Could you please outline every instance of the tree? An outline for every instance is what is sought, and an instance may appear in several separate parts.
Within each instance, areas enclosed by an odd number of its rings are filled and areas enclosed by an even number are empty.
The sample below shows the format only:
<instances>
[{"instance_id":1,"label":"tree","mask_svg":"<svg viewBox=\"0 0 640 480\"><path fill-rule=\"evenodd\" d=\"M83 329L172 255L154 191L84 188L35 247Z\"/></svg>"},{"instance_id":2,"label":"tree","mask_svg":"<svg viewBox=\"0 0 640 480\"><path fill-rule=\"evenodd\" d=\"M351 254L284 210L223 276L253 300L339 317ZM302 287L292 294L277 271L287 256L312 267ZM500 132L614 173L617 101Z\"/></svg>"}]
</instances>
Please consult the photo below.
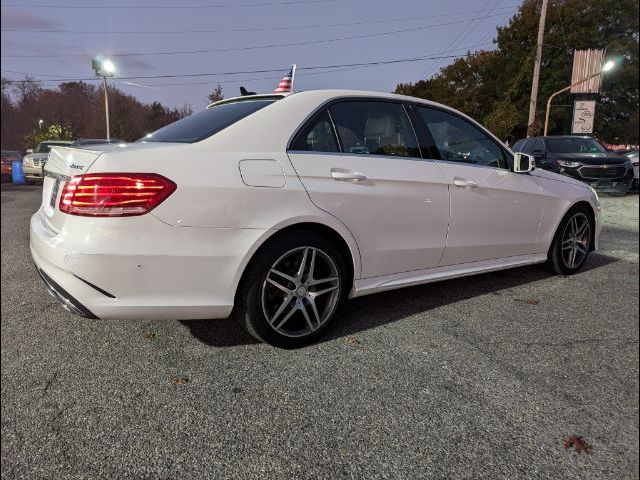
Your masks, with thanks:
<instances>
[{"instance_id":1,"label":"tree","mask_svg":"<svg viewBox=\"0 0 640 480\"><path fill-rule=\"evenodd\" d=\"M106 133L103 90L93 85L83 82L63 82L53 89L45 89L37 82L28 77L21 81L13 81L2 77L2 149L23 150L34 147L40 140L64 138L103 138ZM113 86L109 86L110 124L112 137L132 141L192 113L191 106L170 109L157 102L150 104L143 104L134 97L126 94ZM51 126L43 130L38 127L40 119L43 125Z\"/></svg>"},{"instance_id":2,"label":"tree","mask_svg":"<svg viewBox=\"0 0 640 480\"><path fill-rule=\"evenodd\" d=\"M214 103L223 99L224 99L223 93L222 92L222 88L220 84L219 83L207 97L210 103Z\"/></svg>"},{"instance_id":3,"label":"tree","mask_svg":"<svg viewBox=\"0 0 640 480\"><path fill-rule=\"evenodd\" d=\"M639 106L638 23L639 6L637 0L550 0L547 18L538 98L537 125L543 118L548 96L570 83L574 49L606 48L608 58L615 57L618 61L618 67L604 77L603 94L598 97L594 132L599 138L609 141L618 139L627 143L638 143L637 114ZM538 0L525 0L506 26L497 28L496 49L490 52L481 51L456 60L430 79L397 86L397 92L426 98L452 106L500 130L500 137L510 141L525 136L540 4ZM556 105L551 112L549 129L551 134L569 133L570 108L559 106L572 103L573 96L567 93L557 97Z\"/></svg>"},{"instance_id":4,"label":"tree","mask_svg":"<svg viewBox=\"0 0 640 480\"><path fill-rule=\"evenodd\" d=\"M35 148L40 143L47 140L72 140L74 137L71 127L55 124L44 127L37 127L31 130L24 138L24 145L28 145L28 148Z\"/></svg>"}]
</instances>

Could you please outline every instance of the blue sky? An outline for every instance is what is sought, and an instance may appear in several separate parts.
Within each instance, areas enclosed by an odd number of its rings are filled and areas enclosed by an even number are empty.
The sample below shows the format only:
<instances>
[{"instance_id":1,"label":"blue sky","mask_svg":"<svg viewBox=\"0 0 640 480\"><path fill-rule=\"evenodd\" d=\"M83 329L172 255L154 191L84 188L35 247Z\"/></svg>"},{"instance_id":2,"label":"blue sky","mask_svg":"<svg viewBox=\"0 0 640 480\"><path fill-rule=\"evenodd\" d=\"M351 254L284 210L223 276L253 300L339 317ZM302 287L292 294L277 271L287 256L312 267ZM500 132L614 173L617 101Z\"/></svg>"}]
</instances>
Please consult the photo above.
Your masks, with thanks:
<instances>
[{"instance_id":1,"label":"blue sky","mask_svg":"<svg viewBox=\"0 0 640 480\"><path fill-rule=\"evenodd\" d=\"M466 50L491 49L497 25L504 25L515 12L518 0L455 0L448 2L425 0L366 1L362 0L170 0L113 1L83 0L4 0L2 6L2 76L19 79L25 72L47 80L45 86L55 86L55 78L92 78L91 57L96 54L122 54L139 53L143 55L113 57L119 76L126 77L230 72L281 69L283 74L293 62L300 67L352 64L421 57L463 54ZM206 95L220 82L225 97L236 96L240 85L257 92L271 92L282 75L278 72L196 77L114 80L119 88L145 102L157 100L172 107L187 103L197 110L206 105ZM453 59L442 59L353 68L333 68L299 72L295 89L348 88L392 91L398 82L414 81L431 75ZM205 53L169 53L195 50L219 50ZM264 48L265 46L300 43L308 44Z\"/></svg>"}]
</instances>

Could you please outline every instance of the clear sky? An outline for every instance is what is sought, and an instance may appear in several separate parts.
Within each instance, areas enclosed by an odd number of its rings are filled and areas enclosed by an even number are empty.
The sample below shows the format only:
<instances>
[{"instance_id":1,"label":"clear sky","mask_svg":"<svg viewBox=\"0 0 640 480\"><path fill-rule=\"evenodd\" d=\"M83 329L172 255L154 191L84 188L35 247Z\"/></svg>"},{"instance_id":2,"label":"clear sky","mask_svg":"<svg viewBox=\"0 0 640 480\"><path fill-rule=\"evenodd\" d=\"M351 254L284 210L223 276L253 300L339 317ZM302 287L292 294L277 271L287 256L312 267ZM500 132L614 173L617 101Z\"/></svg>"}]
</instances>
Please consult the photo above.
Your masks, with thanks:
<instances>
[{"instance_id":1,"label":"clear sky","mask_svg":"<svg viewBox=\"0 0 640 480\"><path fill-rule=\"evenodd\" d=\"M127 2L123 0L2 0L2 76L20 80L26 73L45 80L44 86L56 86L56 79L92 78L91 57L96 54L121 54L139 53L143 55L112 57L121 77L237 72L278 69L283 72L229 74L199 77L149 78L113 80L120 89L146 102L157 100L169 106L181 106L188 102L196 111L206 105L206 95L220 82L226 97L237 96L240 84L256 92L271 92L290 64L297 63L299 70L295 86L297 90L321 88L348 88L392 91L397 83L413 81L430 76L453 59L428 60L352 68L345 67L309 70L303 68L462 54L468 50L491 49L497 25L504 25L516 10L519 0L385 0L140 0ZM196 51L209 50L201 53L172 53Z\"/></svg>"}]
</instances>

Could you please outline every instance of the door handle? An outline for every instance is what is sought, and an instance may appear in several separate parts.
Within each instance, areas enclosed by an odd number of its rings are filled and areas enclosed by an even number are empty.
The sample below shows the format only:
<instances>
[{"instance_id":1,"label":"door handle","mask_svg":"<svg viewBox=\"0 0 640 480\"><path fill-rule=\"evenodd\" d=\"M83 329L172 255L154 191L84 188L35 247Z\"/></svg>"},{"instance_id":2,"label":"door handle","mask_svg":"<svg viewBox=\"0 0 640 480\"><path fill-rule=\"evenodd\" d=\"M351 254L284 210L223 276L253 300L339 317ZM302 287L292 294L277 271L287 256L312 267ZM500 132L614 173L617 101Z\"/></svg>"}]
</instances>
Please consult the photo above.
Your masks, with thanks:
<instances>
[{"instance_id":1,"label":"door handle","mask_svg":"<svg viewBox=\"0 0 640 480\"><path fill-rule=\"evenodd\" d=\"M477 187L477 183L474 182L470 180L458 177L454 177L454 185L458 188L469 189L473 189Z\"/></svg>"},{"instance_id":2,"label":"door handle","mask_svg":"<svg viewBox=\"0 0 640 480\"><path fill-rule=\"evenodd\" d=\"M340 171L332 168L331 173L332 178L339 181L356 182L367 180L367 176L357 172L347 171Z\"/></svg>"}]
</instances>

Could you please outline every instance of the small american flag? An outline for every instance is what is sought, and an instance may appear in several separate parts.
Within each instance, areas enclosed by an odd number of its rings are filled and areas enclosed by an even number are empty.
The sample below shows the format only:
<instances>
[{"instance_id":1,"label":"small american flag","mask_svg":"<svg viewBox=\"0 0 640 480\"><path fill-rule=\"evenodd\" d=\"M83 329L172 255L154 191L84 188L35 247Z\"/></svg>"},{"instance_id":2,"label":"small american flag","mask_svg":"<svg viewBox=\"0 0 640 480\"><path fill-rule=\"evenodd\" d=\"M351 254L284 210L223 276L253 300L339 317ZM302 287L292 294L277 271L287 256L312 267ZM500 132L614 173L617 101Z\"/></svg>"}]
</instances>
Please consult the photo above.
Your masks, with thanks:
<instances>
[{"instance_id":1,"label":"small american flag","mask_svg":"<svg viewBox=\"0 0 640 480\"><path fill-rule=\"evenodd\" d=\"M273 93L286 93L292 91L295 73L296 65L292 65L288 73L282 78Z\"/></svg>"}]
</instances>

